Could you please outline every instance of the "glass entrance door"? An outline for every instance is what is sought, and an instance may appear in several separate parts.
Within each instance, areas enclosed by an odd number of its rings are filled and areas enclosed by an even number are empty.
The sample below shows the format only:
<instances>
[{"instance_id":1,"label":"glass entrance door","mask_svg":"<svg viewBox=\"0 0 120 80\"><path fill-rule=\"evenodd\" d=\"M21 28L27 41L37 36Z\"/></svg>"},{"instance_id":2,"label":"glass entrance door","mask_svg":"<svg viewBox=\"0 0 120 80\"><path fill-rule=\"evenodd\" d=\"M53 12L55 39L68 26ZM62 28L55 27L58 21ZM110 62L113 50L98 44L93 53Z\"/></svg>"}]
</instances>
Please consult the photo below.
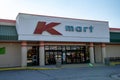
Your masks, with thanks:
<instances>
[{"instance_id":1,"label":"glass entrance door","mask_svg":"<svg viewBox=\"0 0 120 80\"><path fill-rule=\"evenodd\" d=\"M81 63L89 63L90 59L89 58L89 48L86 46L79 46L71 45L73 46L69 45L57 45L59 46L55 45L56 46L52 45L46 45L45 48L45 64L49 64L47 65L52 64L56 64L56 57L61 57L61 60L62 64L74 64L78 63L76 64Z\"/></svg>"},{"instance_id":2,"label":"glass entrance door","mask_svg":"<svg viewBox=\"0 0 120 80\"><path fill-rule=\"evenodd\" d=\"M32 47L28 47L27 56L27 66L35 66L39 65L39 47L37 46L30 46Z\"/></svg>"},{"instance_id":3,"label":"glass entrance door","mask_svg":"<svg viewBox=\"0 0 120 80\"><path fill-rule=\"evenodd\" d=\"M87 63L88 58L87 57L87 53L86 55L87 51L86 53L86 47L84 46L80 46L78 49L74 50L67 50L66 53L66 63L70 64L81 63Z\"/></svg>"},{"instance_id":4,"label":"glass entrance door","mask_svg":"<svg viewBox=\"0 0 120 80\"><path fill-rule=\"evenodd\" d=\"M47 50L49 51L45 51L46 56L45 54L45 56L46 60L45 58L45 63L50 65L55 64L56 64L56 58L61 57L62 57L61 54L62 56L62 52L60 51L56 51L58 50L54 51L56 50Z\"/></svg>"}]
</instances>

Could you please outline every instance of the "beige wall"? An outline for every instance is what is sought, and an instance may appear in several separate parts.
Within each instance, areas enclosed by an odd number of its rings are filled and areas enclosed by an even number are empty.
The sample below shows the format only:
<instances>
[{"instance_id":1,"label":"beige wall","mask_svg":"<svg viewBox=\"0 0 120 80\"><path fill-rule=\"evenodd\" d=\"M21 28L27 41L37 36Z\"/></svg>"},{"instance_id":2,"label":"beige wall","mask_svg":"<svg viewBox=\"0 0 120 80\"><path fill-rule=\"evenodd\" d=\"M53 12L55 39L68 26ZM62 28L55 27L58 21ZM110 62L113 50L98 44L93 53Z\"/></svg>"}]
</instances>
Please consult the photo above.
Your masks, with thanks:
<instances>
[{"instance_id":1,"label":"beige wall","mask_svg":"<svg viewBox=\"0 0 120 80\"><path fill-rule=\"evenodd\" d=\"M107 57L120 57L120 45L107 45L106 48Z\"/></svg>"},{"instance_id":2,"label":"beige wall","mask_svg":"<svg viewBox=\"0 0 120 80\"><path fill-rule=\"evenodd\" d=\"M98 63L102 63L102 52L101 45L95 45L95 49L94 47L95 51L95 62Z\"/></svg>"},{"instance_id":3,"label":"beige wall","mask_svg":"<svg viewBox=\"0 0 120 80\"><path fill-rule=\"evenodd\" d=\"M21 47L20 43L0 43L0 47L5 47L6 49L6 53L2 55L0 55L0 67L11 67L20 66L21 62Z\"/></svg>"},{"instance_id":4,"label":"beige wall","mask_svg":"<svg viewBox=\"0 0 120 80\"><path fill-rule=\"evenodd\" d=\"M2 55L0 55L0 67L10 67L21 66L21 44L19 43L0 43L0 48L3 47L7 48L6 49L6 53ZM109 57L120 57L120 45L106 45L106 54L107 52L106 56ZM97 46L96 44L94 48L95 54L94 52L95 58L96 63L101 63L102 61L102 52L101 45L97 44Z\"/></svg>"}]
</instances>

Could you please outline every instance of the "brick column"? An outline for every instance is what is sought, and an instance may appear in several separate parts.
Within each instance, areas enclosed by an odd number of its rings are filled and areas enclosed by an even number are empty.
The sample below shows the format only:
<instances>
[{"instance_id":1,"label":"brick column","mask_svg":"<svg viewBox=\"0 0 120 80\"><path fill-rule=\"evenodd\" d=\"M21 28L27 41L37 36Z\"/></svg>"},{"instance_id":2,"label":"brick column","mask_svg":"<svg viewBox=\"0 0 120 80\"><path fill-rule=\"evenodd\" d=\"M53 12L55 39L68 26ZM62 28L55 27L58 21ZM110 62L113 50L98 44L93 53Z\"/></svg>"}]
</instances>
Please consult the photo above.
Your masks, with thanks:
<instances>
[{"instance_id":1,"label":"brick column","mask_svg":"<svg viewBox=\"0 0 120 80\"><path fill-rule=\"evenodd\" d=\"M103 58L102 59L103 63L105 63L106 53L106 47L105 43L102 43L102 54Z\"/></svg>"},{"instance_id":2,"label":"brick column","mask_svg":"<svg viewBox=\"0 0 120 80\"><path fill-rule=\"evenodd\" d=\"M93 43L90 43L90 49L89 47L90 57L90 63L94 63L94 50L93 45L94 47Z\"/></svg>"},{"instance_id":3,"label":"brick column","mask_svg":"<svg viewBox=\"0 0 120 80\"><path fill-rule=\"evenodd\" d=\"M27 42L23 41L21 44L21 65L22 67L26 67L27 65Z\"/></svg>"},{"instance_id":4,"label":"brick column","mask_svg":"<svg viewBox=\"0 0 120 80\"><path fill-rule=\"evenodd\" d=\"M44 42L42 40L39 45L39 64L40 66L44 66L45 64L45 59L44 46Z\"/></svg>"}]
</instances>

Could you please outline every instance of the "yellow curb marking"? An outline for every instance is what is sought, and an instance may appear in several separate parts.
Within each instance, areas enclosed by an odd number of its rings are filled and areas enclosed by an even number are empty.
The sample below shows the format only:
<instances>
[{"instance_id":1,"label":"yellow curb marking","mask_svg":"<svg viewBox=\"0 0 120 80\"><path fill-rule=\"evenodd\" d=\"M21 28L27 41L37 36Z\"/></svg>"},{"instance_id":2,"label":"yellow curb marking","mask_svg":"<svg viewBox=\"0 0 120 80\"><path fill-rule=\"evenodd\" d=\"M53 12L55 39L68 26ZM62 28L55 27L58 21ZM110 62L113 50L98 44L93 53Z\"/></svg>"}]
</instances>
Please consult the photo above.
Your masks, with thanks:
<instances>
[{"instance_id":1,"label":"yellow curb marking","mask_svg":"<svg viewBox=\"0 0 120 80\"><path fill-rule=\"evenodd\" d=\"M27 67L22 67L24 68L21 67L19 68L0 68L0 71L4 71L13 70L55 70L59 68L39 68Z\"/></svg>"}]
</instances>

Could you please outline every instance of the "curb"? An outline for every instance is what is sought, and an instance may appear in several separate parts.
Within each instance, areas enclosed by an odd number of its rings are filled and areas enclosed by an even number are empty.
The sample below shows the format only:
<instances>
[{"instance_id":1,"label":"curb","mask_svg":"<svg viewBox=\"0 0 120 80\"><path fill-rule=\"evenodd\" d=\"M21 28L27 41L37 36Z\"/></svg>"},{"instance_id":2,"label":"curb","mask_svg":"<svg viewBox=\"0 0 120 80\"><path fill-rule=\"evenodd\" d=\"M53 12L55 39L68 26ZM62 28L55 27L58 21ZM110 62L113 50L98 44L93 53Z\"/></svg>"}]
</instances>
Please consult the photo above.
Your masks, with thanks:
<instances>
[{"instance_id":1,"label":"curb","mask_svg":"<svg viewBox=\"0 0 120 80\"><path fill-rule=\"evenodd\" d=\"M18 67L16 68L0 68L0 71L4 71L17 70L56 70L60 68L40 68L28 67Z\"/></svg>"}]
</instances>

